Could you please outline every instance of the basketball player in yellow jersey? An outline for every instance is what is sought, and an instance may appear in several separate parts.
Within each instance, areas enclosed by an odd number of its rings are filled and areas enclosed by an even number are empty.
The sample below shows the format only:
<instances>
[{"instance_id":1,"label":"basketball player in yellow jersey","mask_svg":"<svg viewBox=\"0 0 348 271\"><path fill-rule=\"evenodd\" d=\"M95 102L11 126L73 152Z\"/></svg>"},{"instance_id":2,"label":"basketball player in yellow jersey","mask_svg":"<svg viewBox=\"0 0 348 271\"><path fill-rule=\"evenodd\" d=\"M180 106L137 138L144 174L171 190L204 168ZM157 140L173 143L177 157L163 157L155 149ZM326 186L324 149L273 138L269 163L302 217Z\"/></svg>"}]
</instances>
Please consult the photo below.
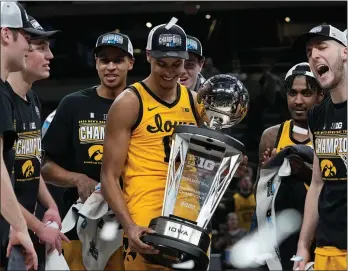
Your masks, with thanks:
<instances>
[{"instance_id":1,"label":"basketball player in yellow jersey","mask_svg":"<svg viewBox=\"0 0 348 271\"><path fill-rule=\"evenodd\" d=\"M182 28L170 22L166 25L160 25L153 28L149 33L147 47L147 59L151 66L151 74L146 79L127 88L114 102L108 114L104 144L104 155L101 176L102 191L106 200L120 222L125 233L124 244L125 270L164 270L164 267L152 264L146 261L140 254L155 254L159 253L154 248L141 242L140 237L144 234L153 232L148 226L151 219L161 215L168 168L168 161L170 153L170 137L176 125L180 124L199 125L200 121L199 117L200 113L196 102L196 94L191 92L185 87L177 82L184 69L184 60L188 58L186 34ZM123 181L123 192L120 185L121 176ZM245 164L239 169L243 172L246 168Z\"/></svg>"},{"instance_id":2,"label":"basketball player in yellow jersey","mask_svg":"<svg viewBox=\"0 0 348 271\"><path fill-rule=\"evenodd\" d=\"M286 74L284 85L284 92L286 93L288 108L291 115L292 119L286 121L281 124L276 125L269 128L264 131L260 141L259 151L260 165L261 167L268 161L270 157L281 151L285 147L298 144L312 145L310 140L308 131L307 114L308 110L322 101L324 97L324 93L322 89L311 71L308 63L304 62L292 67Z\"/></svg>"},{"instance_id":3,"label":"basketball player in yellow jersey","mask_svg":"<svg viewBox=\"0 0 348 271\"><path fill-rule=\"evenodd\" d=\"M259 151L259 156L260 162L259 167L262 167L269 159L277 154L283 148L297 144L304 144L312 146L307 129L307 113L310 108L322 101L324 97L324 93L311 71L308 63L304 62L292 67L286 74L284 84L284 92L286 93L288 108L292 118L280 124L270 127L263 132L260 142ZM253 230L256 226L256 217L254 213L251 230ZM258 180L254 186L254 193L255 193ZM311 171L306 171L306 173L311 174ZM302 176L306 178L308 176Z\"/></svg>"}]
</instances>

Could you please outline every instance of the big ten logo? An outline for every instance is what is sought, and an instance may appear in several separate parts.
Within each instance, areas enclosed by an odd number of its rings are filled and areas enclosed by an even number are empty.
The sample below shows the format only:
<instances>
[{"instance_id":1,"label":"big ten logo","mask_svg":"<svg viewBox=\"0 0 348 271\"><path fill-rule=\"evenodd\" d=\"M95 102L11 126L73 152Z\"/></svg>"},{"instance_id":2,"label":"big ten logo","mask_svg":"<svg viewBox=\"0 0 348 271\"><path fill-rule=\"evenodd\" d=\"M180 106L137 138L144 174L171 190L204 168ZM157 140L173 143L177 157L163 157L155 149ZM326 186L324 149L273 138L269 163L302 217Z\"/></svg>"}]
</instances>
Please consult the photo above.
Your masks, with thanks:
<instances>
[{"instance_id":1,"label":"big ten logo","mask_svg":"<svg viewBox=\"0 0 348 271\"><path fill-rule=\"evenodd\" d=\"M196 167L210 171L214 170L216 164L215 163L215 162L192 154L188 154L187 159L187 164L190 166Z\"/></svg>"},{"instance_id":2,"label":"big ten logo","mask_svg":"<svg viewBox=\"0 0 348 271\"><path fill-rule=\"evenodd\" d=\"M332 123L331 128L332 129L337 130L338 129L342 129L343 123L342 122L338 122L336 123Z\"/></svg>"}]
</instances>

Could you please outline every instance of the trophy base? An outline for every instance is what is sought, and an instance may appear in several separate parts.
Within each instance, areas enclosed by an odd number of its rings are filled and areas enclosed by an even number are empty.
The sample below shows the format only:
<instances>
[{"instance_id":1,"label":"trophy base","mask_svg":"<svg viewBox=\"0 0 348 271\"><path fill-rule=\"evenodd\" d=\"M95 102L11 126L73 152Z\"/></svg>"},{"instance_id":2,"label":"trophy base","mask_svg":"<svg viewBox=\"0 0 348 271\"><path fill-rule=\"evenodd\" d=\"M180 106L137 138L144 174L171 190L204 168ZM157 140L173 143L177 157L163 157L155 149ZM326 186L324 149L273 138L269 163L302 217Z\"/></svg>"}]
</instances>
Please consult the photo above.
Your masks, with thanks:
<instances>
[{"instance_id":1,"label":"trophy base","mask_svg":"<svg viewBox=\"0 0 348 271\"><path fill-rule=\"evenodd\" d=\"M153 234L146 234L141 237L142 242L152 246L159 250L159 254L142 254L143 257L150 262L156 264L173 269L173 264L182 263L193 259L195 270L207 270L209 263L209 258L207 254L210 242L210 237L203 229L195 225L173 217L164 217L162 216L151 220L149 227L157 232Z\"/></svg>"}]
</instances>

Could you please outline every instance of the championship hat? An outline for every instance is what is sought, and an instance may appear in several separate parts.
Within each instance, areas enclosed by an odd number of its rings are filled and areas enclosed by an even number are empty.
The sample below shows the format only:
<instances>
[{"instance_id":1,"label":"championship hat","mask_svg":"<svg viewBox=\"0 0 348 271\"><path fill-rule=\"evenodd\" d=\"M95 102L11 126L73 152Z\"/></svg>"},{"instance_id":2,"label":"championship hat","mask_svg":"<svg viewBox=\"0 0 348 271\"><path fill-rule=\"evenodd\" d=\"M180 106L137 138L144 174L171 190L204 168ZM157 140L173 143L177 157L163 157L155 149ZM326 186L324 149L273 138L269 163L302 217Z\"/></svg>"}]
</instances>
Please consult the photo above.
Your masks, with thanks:
<instances>
[{"instance_id":1,"label":"championship hat","mask_svg":"<svg viewBox=\"0 0 348 271\"><path fill-rule=\"evenodd\" d=\"M187 48L189 53L192 53L198 55L199 57L204 59L202 46L200 41L195 37L188 35L187 36Z\"/></svg>"},{"instance_id":2,"label":"championship hat","mask_svg":"<svg viewBox=\"0 0 348 271\"><path fill-rule=\"evenodd\" d=\"M163 24L155 26L150 32L148 36L147 45L146 49L152 57L157 59L162 58L175 58L188 59L189 57L187 49L187 36L184 30L179 26L174 23L178 20L176 18L172 18L172 20L167 24Z\"/></svg>"},{"instance_id":3,"label":"championship hat","mask_svg":"<svg viewBox=\"0 0 348 271\"><path fill-rule=\"evenodd\" d=\"M128 36L120 33L110 32L108 32L98 37L95 47L93 51L96 55L102 47L107 46L111 46L116 47L124 51L130 55L133 59L133 47L131 42Z\"/></svg>"},{"instance_id":4,"label":"championship hat","mask_svg":"<svg viewBox=\"0 0 348 271\"><path fill-rule=\"evenodd\" d=\"M21 29L29 34L33 37L39 37L42 35L42 31L39 30L35 28L30 24L28 15L26 11L23 6L19 3L15 2L1 2L1 28L8 27L6 28Z\"/></svg>"},{"instance_id":5,"label":"championship hat","mask_svg":"<svg viewBox=\"0 0 348 271\"><path fill-rule=\"evenodd\" d=\"M320 25L313 28L307 33L303 34L298 37L297 38L292 45L292 48L296 50L300 50L304 51L305 49L306 44L313 38L318 37L322 37L328 40L334 40L344 46L347 46L347 37L343 32L336 28L331 25Z\"/></svg>"},{"instance_id":6,"label":"championship hat","mask_svg":"<svg viewBox=\"0 0 348 271\"><path fill-rule=\"evenodd\" d=\"M39 36L31 38L34 39L38 39L51 38L56 34L60 32L61 32L61 30L57 30L45 31L45 29L40 25L36 19L29 15L29 17L28 15L30 25L36 30L37 30L37 33L39 33Z\"/></svg>"}]
</instances>

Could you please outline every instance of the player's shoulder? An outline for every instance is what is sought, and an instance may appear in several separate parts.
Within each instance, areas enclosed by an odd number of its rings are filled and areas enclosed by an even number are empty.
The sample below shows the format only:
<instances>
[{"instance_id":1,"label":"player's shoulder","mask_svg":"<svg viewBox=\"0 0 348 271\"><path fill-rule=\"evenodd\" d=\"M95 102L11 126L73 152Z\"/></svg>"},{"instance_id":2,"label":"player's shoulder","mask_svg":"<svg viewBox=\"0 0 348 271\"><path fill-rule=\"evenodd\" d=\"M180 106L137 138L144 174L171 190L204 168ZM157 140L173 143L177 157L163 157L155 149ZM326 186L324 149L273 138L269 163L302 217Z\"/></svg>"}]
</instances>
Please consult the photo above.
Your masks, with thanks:
<instances>
[{"instance_id":1,"label":"player's shoulder","mask_svg":"<svg viewBox=\"0 0 348 271\"><path fill-rule=\"evenodd\" d=\"M60 103L61 106L65 105L63 106L71 105L75 107L83 100L88 100L94 96L96 91L97 86L92 86L94 87L91 87L75 91L63 97Z\"/></svg>"},{"instance_id":2,"label":"player's shoulder","mask_svg":"<svg viewBox=\"0 0 348 271\"><path fill-rule=\"evenodd\" d=\"M11 92L13 92L12 88L8 82L3 82L0 78L0 94L2 98L5 98L11 100L12 96L11 98Z\"/></svg>"},{"instance_id":3,"label":"player's shoulder","mask_svg":"<svg viewBox=\"0 0 348 271\"><path fill-rule=\"evenodd\" d=\"M28 93L27 91L27 95L32 102L36 103L36 105L40 105L41 107L41 103L39 97L36 92L32 89L29 89Z\"/></svg>"},{"instance_id":4,"label":"player's shoulder","mask_svg":"<svg viewBox=\"0 0 348 271\"><path fill-rule=\"evenodd\" d=\"M321 115L330 105L331 101L331 97L329 96L328 95L323 101L318 104L314 105L308 112L308 115L311 117L317 117Z\"/></svg>"},{"instance_id":5,"label":"player's shoulder","mask_svg":"<svg viewBox=\"0 0 348 271\"><path fill-rule=\"evenodd\" d=\"M115 100L115 102L120 103L133 103L137 104L137 103L141 102L142 99L140 94L138 86L138 82L136 83L135 83L126 87L122 92Z\"/></svg>"},{"instance_id":6,"label":"player's shoulder","mask_svg":"<svg viewBox=\"0 0 348 271\"><path fill-rule=\"evenodd\" d=\"M262 137L272 137L277 135L283 124L283 123L279 124L276 125L272 126L271 126L265 129L262 135Z\"/></svg>"}]
</instances>

